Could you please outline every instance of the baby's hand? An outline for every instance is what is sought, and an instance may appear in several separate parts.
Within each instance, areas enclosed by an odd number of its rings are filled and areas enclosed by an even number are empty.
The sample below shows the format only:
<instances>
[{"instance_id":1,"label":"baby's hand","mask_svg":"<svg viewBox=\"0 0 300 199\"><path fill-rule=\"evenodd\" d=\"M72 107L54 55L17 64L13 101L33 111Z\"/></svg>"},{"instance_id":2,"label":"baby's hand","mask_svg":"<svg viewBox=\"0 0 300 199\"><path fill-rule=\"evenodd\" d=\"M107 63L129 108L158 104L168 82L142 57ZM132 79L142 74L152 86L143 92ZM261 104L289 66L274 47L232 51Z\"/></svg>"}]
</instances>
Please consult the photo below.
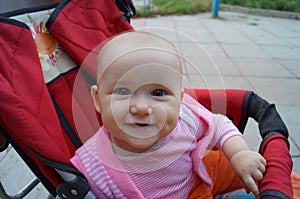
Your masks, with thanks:
<instances>
[{"instance_id":1,"label":"baby's hand","mask_svg":"<svg viewBox=\"0 0 300 199\"><path fill-rule=\"evenodd\" d=\"M239 177L242 182L243 185L248 193L251 192L257 197L259 196L259 191L256 182L262 180L265 169L266 162L264 158L258 153L253 151L248 150L244 150L244 151L237 152L237 153L233 155L230 161L233 168L236 173Z\"/></svg>"}]
</instances>

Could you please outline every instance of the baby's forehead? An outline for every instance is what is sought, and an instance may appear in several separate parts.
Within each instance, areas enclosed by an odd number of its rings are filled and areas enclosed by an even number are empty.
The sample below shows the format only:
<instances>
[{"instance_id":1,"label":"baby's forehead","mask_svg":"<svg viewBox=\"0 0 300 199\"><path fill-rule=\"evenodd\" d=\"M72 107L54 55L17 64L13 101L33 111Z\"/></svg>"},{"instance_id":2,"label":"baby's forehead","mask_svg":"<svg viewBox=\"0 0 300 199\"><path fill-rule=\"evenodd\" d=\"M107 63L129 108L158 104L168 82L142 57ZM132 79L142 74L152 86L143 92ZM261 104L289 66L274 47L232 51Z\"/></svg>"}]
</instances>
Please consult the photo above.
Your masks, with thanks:
<instances>
[{"instance_id":1,"label":"baby's forehead","mask_svg":"<svg viewBox=\"0 0 300 199\"><path fill-rule=\"evenodd\" d=\"M177 50L172 43L167 40L166 39L148 32L134 31L130 31L132 32L123 33L114 37L108 41L103 47L100 52L98 58L98 75L100 75L113 63L125 57L130 57L134 63L134 59L140 59L142 56L144 62L167 62L167 59L174 59L179 63L175 65L180 65L180 59ZM164 60L160 59L164 56ZM180 70L182 68L176 68Z\"/></svg>"},{"instance_id":2,"label":"baby's forehead","mask_svg":"<svg viewBox=\"0 0 300 199\"><path fill-rule=\"evenodd\" d=\"M99 54L99 61L101 61L101 59L109 58L113 59L123 55L127 53L132 53L142 51L142 50L163 51L172 53L177 54L177 51L173 44L164 38L158 36L151 33L138 31L133 31L129 32L123 33L114 37L106 42L106 43L101 50Z\"/></svg>"}]
</instances>

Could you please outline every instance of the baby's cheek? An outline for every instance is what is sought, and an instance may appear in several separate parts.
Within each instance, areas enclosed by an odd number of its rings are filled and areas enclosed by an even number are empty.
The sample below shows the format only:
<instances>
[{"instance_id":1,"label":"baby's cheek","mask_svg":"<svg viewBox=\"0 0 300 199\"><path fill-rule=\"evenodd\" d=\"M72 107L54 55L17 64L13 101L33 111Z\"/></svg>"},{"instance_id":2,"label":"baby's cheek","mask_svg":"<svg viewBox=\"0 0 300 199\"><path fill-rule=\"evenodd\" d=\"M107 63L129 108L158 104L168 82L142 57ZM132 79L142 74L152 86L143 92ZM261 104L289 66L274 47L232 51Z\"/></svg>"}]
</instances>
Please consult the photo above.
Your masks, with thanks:
<instances>
[{"instance_id":1,"label":"baby's cheek","mask_svg":"<svg viewBox=\"0 0 300 199\"><path fill-rule=\"evenodd\" d=\"M124 118L128 113L129 115L129 106L128 102L112 101L110 104L110 109L111 109L110 111L113 116L113 117L118 118L119 121L120 118Z\"/></svg>"},{"instance_id":2,"label":"baby's cheek","mask_svg":"<svg viewBox=\"0 0 300 199\"><path fill-rule=\"evenodd\" d=\"M170 116L172 117L169 116L166 121L165 127L168 128L169 131L173 131L176 126L176 125L178 121L178 116L174 115Z\"/></svg>"}]
</instances>

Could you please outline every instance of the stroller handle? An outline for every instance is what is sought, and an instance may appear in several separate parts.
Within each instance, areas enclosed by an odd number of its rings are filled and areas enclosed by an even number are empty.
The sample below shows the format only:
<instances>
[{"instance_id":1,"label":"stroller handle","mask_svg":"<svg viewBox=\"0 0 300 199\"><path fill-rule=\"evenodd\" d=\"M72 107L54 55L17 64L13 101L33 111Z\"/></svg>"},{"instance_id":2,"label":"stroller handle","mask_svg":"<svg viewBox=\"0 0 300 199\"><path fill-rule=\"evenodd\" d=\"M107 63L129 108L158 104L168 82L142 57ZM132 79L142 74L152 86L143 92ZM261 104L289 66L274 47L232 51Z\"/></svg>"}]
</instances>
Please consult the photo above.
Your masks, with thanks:
<instances>
[{"instance_id":1,"label":"stroller handle","mask_svg":"<svg viewBox=\"0 0 300 199\"><path fill-rule=\"evenodd\" d=\"M11 195L7 194L1 182L0 180L0 198L3 199L21 199L27 195L30 191L40 183L39 179L36 178L34 179L25 187L16 194L15 195Z\"/></svg>"}]
</instances>

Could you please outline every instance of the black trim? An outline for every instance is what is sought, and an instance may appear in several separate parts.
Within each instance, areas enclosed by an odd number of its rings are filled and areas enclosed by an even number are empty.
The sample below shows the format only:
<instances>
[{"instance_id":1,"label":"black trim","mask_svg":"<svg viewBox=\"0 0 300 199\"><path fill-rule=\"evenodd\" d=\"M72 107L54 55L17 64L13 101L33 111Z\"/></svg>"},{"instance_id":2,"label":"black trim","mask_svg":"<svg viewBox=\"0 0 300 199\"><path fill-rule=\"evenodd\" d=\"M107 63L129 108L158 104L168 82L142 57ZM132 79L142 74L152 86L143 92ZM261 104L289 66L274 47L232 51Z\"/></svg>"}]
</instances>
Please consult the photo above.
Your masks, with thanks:
<instances>
[{"instance_id":1,"label":"black trim","mask_svg":"<svg viewBox=\"0 0 300 199\"><path fill-rule=\"evenodd\" d=\"M90 187L85 176L78 170L73 166L65 163L52 160L42 155L36 151L34 149L30 148L33 154L34 154L43 162L47 165L57 170L57 171L61 171L77 176L73 179L67 179L58 172L58 175L60 175L62 179L62 181L60 185L56 188L56 192L54 192L62 198L66 198L62 196L67 196L67 198L77 199L81 199L84 198L89 191ZM77 194L73 195L75 193L70 190L75 190Z\"/></svg>"},{"instance_id":2,"label":"black trim","mask_svg":"<svg viewBox=\"0 0 300 199\"><path fill-rule=\"evenodd\" d=\"M75 175L84 177L84 175L74 167L71 165L65 163L52 160L42 155L33 149L31 147L30 149L33 153L34 154L43 162L47 165L53 168L59 169L59 170L71 173Z\"/></svg>"},{"instance_id":3,"label":"black trim","mask_svg":"<svg viewBox=\"0 0 300 199\"><path fill-rule=\"evenodd\" d=\"M132 0L115 0L115 3L121 12L123 12L122 18L129 22L130 24L130 21L131 17L132 17L136 15L136 11L135 7L132 2Z\"/></svg>"},{"instance_id":4,"label":"black trim","mask_svg":"<svg viewBox=\"0 0 300 199\"><path fill-rule=\"evenodd\" d=\"M0 148L0 153L6 150L9 145L9 143L5 136L1 134L3 134L1 131L2 131L2 128L0 128L0 135L1 135L0 138L1 140L1 136L4 137L5 141L4 139L5 142L3 146L1 147Z\"/></svg>"},{"instance_id":5,"label":"black trim","mask_svg":"<svg viewBox=\"0 0 300 199\"><path fill-rule=\"evenodd\" d=\"M31 13L45 10L51 9L56 7L59 3L53 3L45 5L30 7L26 8L22 8L18 9L5 12L1 13L0 15L6 17L10 17L19 15L27 13Z\"/></svg>"},{"instance_id":6,"label":"black trim","mask_svg":"<svg viewBox=\"0 0 300 199\"><path fill-rule=\"evenodd\" d=\"M24 23L20 21L13 19L4 17L0 15L0 22L8 24L19 27L24 28L30 30L28 26Z\"/></svg>"},{"instance_id":7,"label":"black trim","mask_svg":"<svg viewBox=\"0 0 300 199\"><path fill-rule=\"evenodd\" d=\"M247 91L245 95L244 96L243 102L242 105L242 110L241 110L242 112L240 120L237 126L238 130L243 133L245 129L246 125L248 121L249 116L248 115L248 110L247 110L249 105L251 94L252 96L252 92L251 91Z\"/></svg>"},{"instance_id":8,"label":"black trim","mask_svg":"<svg viewBox=\"0 0 300 199\"><path fill-rule=\"evenodd\" d=\"M265 191L261 194L260 199L290 199L287 195L279 191L275 190L267 190Z\"/></svg>"},{"instance_id":9,"label":"black trim","mask_svg":"<svg viewBox=\"0 0 300 199\"><path fill-rule=\"evenodd\" d=\"M61 73L53 79L51 80L47 83L46 84L47 87L49 87L53 84L58 80L62 78L64 78L62 77L68 74L68 73L74 71L74 70L78 70L80 66L78 65L76 66L73 68L72 68L69 70L63 73Z\"/></svg>"},{"instance_id":10,"label":"black trim","mask_svg":"<svg viewBox=\"0 0 300 199\"><path fill-rule=\"evenodd\" d=\"M56 112L60 121L61 126L62 126L70 139L74 145L78 148L82 146L82 143L80 139L69 123L64 114L60 108L54 97L51 94L51 98L53 103L56 110Z\"/></svg>"},{"instance_id":11,"label":"black trim","mask_svg":"<svg viewBox=\"0 0 300 199\"><path fill-rule=\"evenodd\" d=\"M262 144L270 137L276 134L282 134L280 133L275 131L271 131L266 134L265 135L264 140L263 138Z\"/></svg>"},{"instance_id":12,"label":"black trim","mask_svg":"<svg viewBox=\"0 0 300 199\"><path fill-rule=\"evenodd\" d=\"M81 199L85 198L85 197L90 190L90 187L86 179L81 176L77 176L74 180L70 181L65 181L60 184L57 188L57 193L60 197L61 198ZM94 198L96 198L95 196Z\"/></svg>"},{"instance_id":13,"label":"black trim","mask_svg":"<svg viewBox=\"0 0 300 199\"><path fill-rule=\"evenodd\" d=\"M82 70L80 70L83 76L87 83L88 87L89 91L90 90L92 86L97 84L96 80L93 78L92 77L87 71L82 68L80 69Z\"/></svg>"},{"instance_id":14,"label":"black trim","mask_svg":"<svg viewBox=\"0 0 300 199\"><path fill-rule=\"evenodd\" d=\"M34 162L24 151L18 144L3 127L0 124L0 130L5 137L6 137L8 142L11 144L14 149L34 174L40 181L51 195L55 197L56 195L56 188L48 179Z\"/></svg>"},{"instance_id":15,"label":"black trim","mask_svg":"<svg viewBox=\"0 0 300 199\"><path fill-rule=\"evenodd\" d=\"M45 27L49 30L59 14L60 14L61 10L63 10L64 7L70 2L72 1L70 0L64 0L60 2L56 7L54 11L53 11L45 25Z\"/></svg>"},{"instance_id":16,"label":"black trim","mask_svg":"<svg viewBox=\"0 0 300 199\"><path fill-rule=\"evenodd\" d=\"M136 10L132 2L132 0L115 0L115 2L120 11L124 12L127 16L134 16L136 14Z\"/></svg>"},{"instance_id":17,"label":"black trim","mask_svg":"<svg viewBox=\"0 0 300 199\"><path fill-rule=\"evenodd\" d=\"M275 104L271 104L262 98L256 95L256 94L252 92L251 94L247 111L248 116L253 118L258 123L259 127L260 134L263 139L268 135L268 133L273 131L281 134L287 138L288 138L289 135L288 130L285 124L276 109Z\"/></svg>"}]
</instances>

